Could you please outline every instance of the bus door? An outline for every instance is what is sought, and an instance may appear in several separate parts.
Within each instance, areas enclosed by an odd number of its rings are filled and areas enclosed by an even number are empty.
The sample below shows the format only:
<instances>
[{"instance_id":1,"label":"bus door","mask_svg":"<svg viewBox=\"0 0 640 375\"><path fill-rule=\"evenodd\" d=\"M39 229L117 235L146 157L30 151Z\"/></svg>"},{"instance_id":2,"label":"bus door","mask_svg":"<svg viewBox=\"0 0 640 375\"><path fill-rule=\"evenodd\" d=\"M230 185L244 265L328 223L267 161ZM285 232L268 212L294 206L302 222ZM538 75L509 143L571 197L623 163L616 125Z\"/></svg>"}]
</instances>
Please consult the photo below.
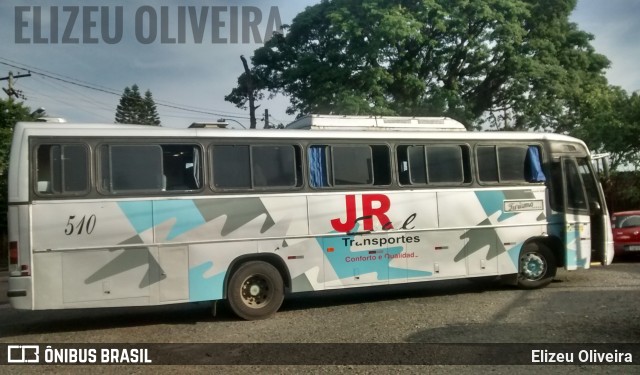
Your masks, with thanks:
<instances>
[{"instance_id":1,"label":"bus door","mask_svg":"<svg viewBox=\"0 0 640 375\"><path fill-rule=\"evenodd\" d=\"M613 257L611 226L606 208L606 204L600 183L597 179L591 163L587 158L577 158L578 169L585 187L590 215L591 243L592 254L591 259L592 262L599 262L604 265L610 264Z\"/></svg>"},{"instance_id":2,"label":"bus door","mask_svg":"<svg viewBox=\"0 0 640 375\"><path fill-rule=\"evenodd\" d=\"M600 195L594 179L586 159L578 159L571 157L561 157L563 184L564 229L563 233L565 245L565 265L567 269L589 268L592 254L592 245L599 249L598 253L603 254L602 241L604 230L603 222L595 212L601 211Z\"/></svg>"}]
</instances>

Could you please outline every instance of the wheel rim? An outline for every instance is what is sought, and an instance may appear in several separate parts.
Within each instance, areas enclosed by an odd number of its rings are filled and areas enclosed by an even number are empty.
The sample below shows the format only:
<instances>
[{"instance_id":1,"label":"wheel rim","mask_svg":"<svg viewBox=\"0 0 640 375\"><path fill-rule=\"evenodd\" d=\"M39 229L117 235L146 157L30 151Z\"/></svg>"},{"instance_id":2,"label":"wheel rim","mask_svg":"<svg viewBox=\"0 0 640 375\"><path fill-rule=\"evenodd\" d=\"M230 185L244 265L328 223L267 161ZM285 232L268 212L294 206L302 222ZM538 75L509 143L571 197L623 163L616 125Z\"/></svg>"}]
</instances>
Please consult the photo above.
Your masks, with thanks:
<instances>
[{"instance_id":1,"label":"wheel rim","mask_svg":"<svg viewBox=\"0 0 640 375\"><path fill-rule=\"evenodd\" d=\"M270 281L263 275L252 275L245 279L241 285L241 301L248 307L256 309L261 308L268 304L272 298L272 286Z\"/></svg>"},{"instance_id":2,"label":"wheel rim","mask_svg":"<svg viewBox=\"0 0 640 375\"><path fill-rule=\"evenodd\" d=\"M532 280L538 280L542 278L545 274L547 268L545 259L540 254L534 253L526 253L520 258L521 274L525 279Z\"/></svg>"}]
</instances>

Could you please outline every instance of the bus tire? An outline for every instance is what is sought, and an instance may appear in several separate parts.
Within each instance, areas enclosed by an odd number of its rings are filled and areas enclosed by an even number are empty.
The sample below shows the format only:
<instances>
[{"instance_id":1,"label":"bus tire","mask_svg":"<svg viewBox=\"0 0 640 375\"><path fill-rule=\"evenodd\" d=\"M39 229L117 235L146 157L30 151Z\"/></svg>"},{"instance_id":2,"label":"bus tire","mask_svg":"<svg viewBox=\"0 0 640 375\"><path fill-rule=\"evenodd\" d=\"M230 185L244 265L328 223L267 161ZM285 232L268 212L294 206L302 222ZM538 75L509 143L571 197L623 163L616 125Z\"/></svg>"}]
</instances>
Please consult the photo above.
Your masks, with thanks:
<instances>
[{"instance_id":1,"label":"bus tire","mask_svg":"<svg viewBox=\"0 0 640 375\"><path fill-rule=\"evenodd\" d=\"M282 277L277 269L272 265L268 263L260 261L250 261L241 265L232 275L228 283L227 296L228 302L231 309L236 315L245 320L256 320L268 318L277 312L283 302L284 296L284 285Z\"/></svg>"},{"instance_id":2,"label":"bus tire","mask_svg":"<svg viewBox=\"0 0 640 375\"><path fill-rule=\"evenodd\" d=\"M519 261L519 269L517 285L523 289L535 289L544 287L551 283L556 273L556 260L553 254L549 248L542 244L537 242L531 242L524 245L520 252Z\"/></svg>"}]
</instances>

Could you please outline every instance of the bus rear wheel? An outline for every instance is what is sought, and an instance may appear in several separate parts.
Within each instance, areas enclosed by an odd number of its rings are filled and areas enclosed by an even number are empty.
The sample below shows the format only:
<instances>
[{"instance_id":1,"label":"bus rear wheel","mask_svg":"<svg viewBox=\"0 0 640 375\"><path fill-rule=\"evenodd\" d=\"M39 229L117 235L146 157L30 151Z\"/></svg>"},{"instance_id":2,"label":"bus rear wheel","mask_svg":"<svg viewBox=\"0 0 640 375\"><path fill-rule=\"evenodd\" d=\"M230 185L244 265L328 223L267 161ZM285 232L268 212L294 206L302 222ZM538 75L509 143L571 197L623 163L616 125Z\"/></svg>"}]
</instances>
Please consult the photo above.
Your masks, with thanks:
<instances>
[{"instance_id":1,"label":"bus rear wheel","mask_svg":"<svg viewBox=\"0 0 640 375\"><path fill-rule=\"evenodd\" d=\"M282 277L277 269L272 265L268 263L260 261L251 261L241 265L232 275L228 285L227 294L227 298L232 311L241 318L248 320L256 320L268 318L277 312L283 302L284 296L284 285Z\"/></svg>"},{"instance_id":2,"label":"bus rear wheel","mask_svg":"<svg viewBox=\"0 0 640 375\"><path fill-rule=\"evenodd\" d=\"M556 261L554 256L550 249L540 243L532 242L525 245L520 252L519 263L518 286L524 289L535 289L544 287L551 283L556 273Z\"/></svg>"}]
</instances>

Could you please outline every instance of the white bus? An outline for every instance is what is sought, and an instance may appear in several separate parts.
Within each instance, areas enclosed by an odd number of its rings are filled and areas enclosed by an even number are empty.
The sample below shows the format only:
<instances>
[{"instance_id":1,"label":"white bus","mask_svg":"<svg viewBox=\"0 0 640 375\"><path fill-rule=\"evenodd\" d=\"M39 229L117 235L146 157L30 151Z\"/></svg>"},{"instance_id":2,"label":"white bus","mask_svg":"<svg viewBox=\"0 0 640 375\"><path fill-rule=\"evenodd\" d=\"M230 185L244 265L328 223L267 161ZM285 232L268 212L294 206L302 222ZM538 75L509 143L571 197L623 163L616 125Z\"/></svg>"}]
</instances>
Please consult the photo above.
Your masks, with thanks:
<instances>
[{"instance_id":1,"label":"white bus","mask_svg":"<svg viewBox=\"0 0 640 375\"><path fill-rule=\"evenodd\" d=\"M297 121L284 130L180 129L114 124L18 123L14 132L9 171L9 298L13 308L30 310L155 305L226 299L234 313L245 319L264 319L277 311L287 293L477 277L496 276L526 289L549 285L559 266L571 270L589 268L592 262L611 263L613 256L611 229L604 197L584 142L557 134L501 132L466 132L460 123L444 118L386 118L313 116Z\"/></svg>"}]
</instances>

